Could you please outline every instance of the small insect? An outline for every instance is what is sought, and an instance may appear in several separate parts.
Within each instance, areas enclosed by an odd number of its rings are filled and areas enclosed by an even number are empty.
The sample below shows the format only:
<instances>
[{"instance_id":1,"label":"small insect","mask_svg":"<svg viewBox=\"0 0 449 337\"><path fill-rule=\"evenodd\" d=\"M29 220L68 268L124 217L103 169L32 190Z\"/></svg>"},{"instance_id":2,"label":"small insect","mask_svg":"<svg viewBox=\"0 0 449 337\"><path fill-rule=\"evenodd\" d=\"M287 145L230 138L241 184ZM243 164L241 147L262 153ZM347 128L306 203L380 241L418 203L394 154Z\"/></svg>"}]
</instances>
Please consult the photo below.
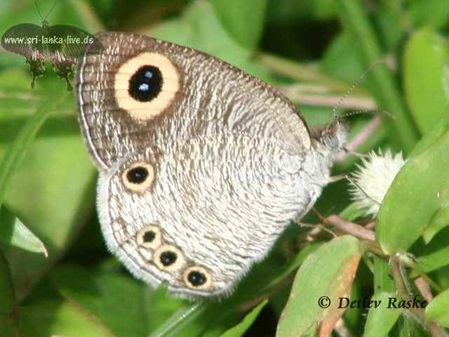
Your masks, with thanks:
<instances>
[{"instance_id":1,"label":"small insect","mask_svg":"<svg viewBox=\"0 0 449 337\"><path fill-rule=\"evenodd\" d=\"M1 39L1 44L4 49L10 52L24 56L33 76L30 87L34 88L36 78L43 76L45 72L45 61L49 61L57 75L66 81L68 91L72 90L69 77L78 58L84 55L87 45L90 53L101 51L101 45L98 40L92 35L76 27L68 25L54 25L50 26L47 18L54 8L56 4L54 5L45 18L43 18L36 3L35 3L38 13L42 20L42 26L29 23L22 23L9 28L3 35Z\"/></svg>"}]
</instances>

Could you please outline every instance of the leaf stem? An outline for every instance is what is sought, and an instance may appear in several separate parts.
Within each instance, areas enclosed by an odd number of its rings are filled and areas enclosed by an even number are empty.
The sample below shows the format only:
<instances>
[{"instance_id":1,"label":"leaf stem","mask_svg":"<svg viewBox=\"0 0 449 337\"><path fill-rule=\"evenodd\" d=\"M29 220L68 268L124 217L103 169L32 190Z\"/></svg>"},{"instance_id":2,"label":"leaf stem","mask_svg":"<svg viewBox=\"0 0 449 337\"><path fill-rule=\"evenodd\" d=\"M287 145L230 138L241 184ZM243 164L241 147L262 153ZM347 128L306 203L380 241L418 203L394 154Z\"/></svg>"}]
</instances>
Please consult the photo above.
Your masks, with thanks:
<instances>
[{"instance_id":1,"label":"leaf stem","mask_svg":"<svg viewBox=\"0 0 449 337\"><path fill-rule=\"evenodd\" d=\"M407 153L409 153L418 139L418 132L401 96L397 84L394 79L393 74L384 66L373 68L372 73L374 87L372 88L374 96L378 102L379 107L387 110L397 117L394 121L387 121L395 131L390 133L393 141L397 143L399 141L402 149ZM381 48L378 40L370 23L362 1L346 0L337 0L341 22L346 30L351 36L362 61L366 67L381 59L385 56Z\"/></svg>"}]
</instances>

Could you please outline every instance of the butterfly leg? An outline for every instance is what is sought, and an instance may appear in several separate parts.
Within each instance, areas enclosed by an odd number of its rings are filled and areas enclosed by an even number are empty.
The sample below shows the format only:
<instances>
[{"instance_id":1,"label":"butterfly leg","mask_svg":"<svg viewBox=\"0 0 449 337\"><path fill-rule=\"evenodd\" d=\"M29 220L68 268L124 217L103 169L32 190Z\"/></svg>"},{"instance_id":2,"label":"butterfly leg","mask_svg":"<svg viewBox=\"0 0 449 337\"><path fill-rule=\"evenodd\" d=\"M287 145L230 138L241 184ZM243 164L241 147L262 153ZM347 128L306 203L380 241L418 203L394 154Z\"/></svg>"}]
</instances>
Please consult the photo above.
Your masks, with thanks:
<instances>
[{"instance_id":1,"label":"butterfly leg","mask_svg":"<svg viewBox=\"0 0 449 337\"><path fill-rule=\"evenodd\" d=\"M54 57L52 57L52 63L54 70L57 74L58 76L66 81L67 89L68 91L72 91L73 89L68 77L71 74L73 66L76 62L71 58L67 57L60 53L56 53Z\"/></svg>"},{"instance_id":2,"label":"butterfly leg","mask_svg":"<svg viewBox=\"0 0 449 337\"><path fill-rule=\"evenodd\" d=\"M31 88L34 88L35 83L35 79L42 76L44 74L45 70L45 66L44 59L42 54L38 52L34 52L31 56L26 58L26 63L28 63L30 67L31 73L32 71L33 76L31 84Z\"/></svg>"}]
</instances>

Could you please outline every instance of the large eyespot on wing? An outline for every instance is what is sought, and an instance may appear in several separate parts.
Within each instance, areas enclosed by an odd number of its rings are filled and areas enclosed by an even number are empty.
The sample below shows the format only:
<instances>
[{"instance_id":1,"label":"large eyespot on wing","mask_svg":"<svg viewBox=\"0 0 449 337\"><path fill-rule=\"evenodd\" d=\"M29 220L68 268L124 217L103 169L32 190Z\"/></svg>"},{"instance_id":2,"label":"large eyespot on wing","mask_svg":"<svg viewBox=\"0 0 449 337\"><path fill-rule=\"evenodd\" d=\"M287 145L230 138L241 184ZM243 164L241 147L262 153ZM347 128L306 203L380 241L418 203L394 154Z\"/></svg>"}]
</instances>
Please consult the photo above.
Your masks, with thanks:
<instances>
[{"instance_id":1,"label":"large eyespot on wing","mask_svg":"<svg viewBox=\"0 0 449 337\"><path fill-rule=\"evenodd\" d=\"M124 62L117 71L114 78L114 86L115 96L118 106L125 111L133 118L139 120L150 120L159 115L164 113L174 98L180 87L180 78L177 70L173 63L164 55L153 52L144 52Z\"/></svg>"},{"instance_id":2,"label":"large eyespot on wing","mask_svg":"<svg viewBox=\"0 0 449 337\"><path fill-rule=\"evenodd\" d=\"M77 69L75 95L78 102L80 123L90 152L99 169L105 171L126 155L140 150L155 140L164 129L162 123L170 125L169 116L176 110L183 84L183 76L178 66L172 58L171 44L134 34L105 33L96 36L103 48L99 53L88 53L84 55Z\"/></svg>"}]
</instances>

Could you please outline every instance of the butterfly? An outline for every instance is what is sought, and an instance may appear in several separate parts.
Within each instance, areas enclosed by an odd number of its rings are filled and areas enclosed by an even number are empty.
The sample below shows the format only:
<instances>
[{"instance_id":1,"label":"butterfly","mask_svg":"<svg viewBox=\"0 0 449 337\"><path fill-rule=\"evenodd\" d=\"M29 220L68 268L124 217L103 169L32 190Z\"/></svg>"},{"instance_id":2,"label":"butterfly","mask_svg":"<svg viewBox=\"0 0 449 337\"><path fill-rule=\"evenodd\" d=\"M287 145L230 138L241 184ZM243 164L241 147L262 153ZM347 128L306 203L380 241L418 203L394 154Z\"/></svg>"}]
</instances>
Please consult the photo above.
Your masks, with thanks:
<instances>
[{"instance_id":1,"label":"butterfly","mask_svg":"<svg viewBox=\"0 0 449 337\"><path fill-rule=\"evenodd\" d=\"M24 56L29 65L33 76L30 87L34 88L36 78L41 77L45 72L45 61L50 61L57 75L66 81L67 89L72 91L72 87L69 80L69 76L72 72L73 67L76 63L78 58L84 54L88 46L90 53L101 51L101 45L95 37L87 32L73 26L60 24L50 26L47 20L43 18L42 26L29 23L22 23L14 26L5 31L1 39L1 44L4 49L10 52Z\"/></svg>"},{"instance_id":2,"label":"butterfly","mask_svg":"<svg viewBox=\"0 0 449 337\"><path fill-rule=\"evenodd\" d=\"M296 106L275 88L223 61L199 51L141 35L120 33L106 33L96 36L103 48L100 53L86 54L77 67L75 95L78 104L80 126L89 152L99 172L97 206L102 231L109 250L137 277L156 287L165 283L169 292L177 296L191 298L229 295L239 281L253 265L265 257L279 236L293 219L301 218L312 206L329 180L334 157L342 150L347 132L346 126L338 120L322 128L310 129Z\"/></svg>"}]
</instances>

